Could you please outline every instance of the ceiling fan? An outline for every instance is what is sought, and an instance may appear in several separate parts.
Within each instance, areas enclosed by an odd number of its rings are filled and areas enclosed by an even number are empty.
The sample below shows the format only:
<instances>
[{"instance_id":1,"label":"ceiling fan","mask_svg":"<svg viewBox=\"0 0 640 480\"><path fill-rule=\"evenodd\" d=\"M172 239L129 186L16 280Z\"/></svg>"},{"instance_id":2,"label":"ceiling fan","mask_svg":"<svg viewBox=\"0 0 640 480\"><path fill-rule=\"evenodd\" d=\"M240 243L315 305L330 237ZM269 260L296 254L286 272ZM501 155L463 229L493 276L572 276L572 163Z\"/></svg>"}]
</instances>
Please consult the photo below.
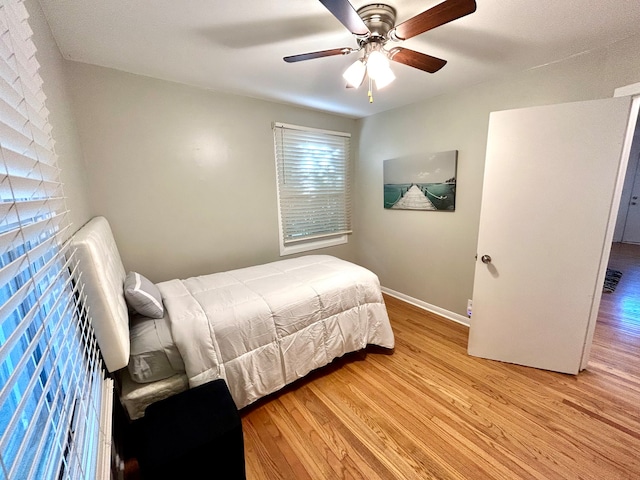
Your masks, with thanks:
<instances>
[{"instance_id":1,"label":"ceiling fan","mask_svg":"<svg viewBox=\"0 0 640 480\"><path fill-rule=\"evenodd\" d=\"M388 5L379 3L366 5L356 11L348 0L318 0L356 37L358 48L344 47L301 54L284 57L284 61L290 63L331 56L345 55L364 50L364 55L348 68L343 75L349 87L360 87L367 75L369 79L369 101L373 103L372 88L372 80L379 90L394 80L395 76L389 67L388 59L430 73L434 73L442 68L447 62L439 58L398 46L389 49L385 47L389 41L400 42L472 13L476 10L476 0L447 0L397 25L395 9Z\"/></svg>"}]
</instances>

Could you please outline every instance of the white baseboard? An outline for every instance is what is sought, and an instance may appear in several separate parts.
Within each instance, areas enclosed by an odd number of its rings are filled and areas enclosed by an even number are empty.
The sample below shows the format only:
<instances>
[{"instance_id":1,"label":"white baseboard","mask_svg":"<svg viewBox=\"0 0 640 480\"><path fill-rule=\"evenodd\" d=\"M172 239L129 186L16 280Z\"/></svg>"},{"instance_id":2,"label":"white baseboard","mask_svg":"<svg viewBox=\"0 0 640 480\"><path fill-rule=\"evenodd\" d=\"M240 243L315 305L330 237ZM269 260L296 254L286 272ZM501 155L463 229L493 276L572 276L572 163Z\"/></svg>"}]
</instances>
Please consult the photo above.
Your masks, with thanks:
<instances>
[{"instance_id":1,"label":"white baseboard","mask_svg":"<svg viewBox=\"0 0 640 480\"><path fill-rule=\"evenodd\" d=\"M381 289L384 293L408 303L425 310L443 317L447 319L466 326L470 327L469 318L459 314L455 313L420 300L382 286Z\"/></svg>"}]
</instances>

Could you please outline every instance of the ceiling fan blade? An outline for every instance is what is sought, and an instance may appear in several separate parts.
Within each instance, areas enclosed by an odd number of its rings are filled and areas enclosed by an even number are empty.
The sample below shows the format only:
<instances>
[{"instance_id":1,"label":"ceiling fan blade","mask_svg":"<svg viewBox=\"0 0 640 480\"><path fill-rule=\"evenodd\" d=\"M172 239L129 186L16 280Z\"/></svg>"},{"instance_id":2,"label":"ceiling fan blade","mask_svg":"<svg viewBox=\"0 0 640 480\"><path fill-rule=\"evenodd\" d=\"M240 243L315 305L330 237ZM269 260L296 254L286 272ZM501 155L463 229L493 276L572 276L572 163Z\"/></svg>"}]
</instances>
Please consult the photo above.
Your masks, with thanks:
<instances>
[{"instance_id":1,"label":"ceiling fan blade","mask_svg":"<svg viewBox=\"0 0 640 480\"><path fill-rule=\"evenodd\" d=\"M434 73L442 68L448 61L412 50L400 47L394 47L388 54L390 60L410 66L424 71L430 73Z\"/></svg>"},{"instance_id":2,"label":"ceiling fan blade","mask_svg":"<svg viewBox=\"0 0 640 480\"><path fill-rule=\"evenodd\" d=\"M282 59L286 62L291 63L313 59L331 56L342 55L346 55L351 53L357 49L346 47L344 48L339 48L319 51L295 55L285 57Z\"/></svg>"},{"instance_id":3,"label":"ceiling fan blade","mask_svg":"<svg viewBox=\"0 0 640 480\"><path fill-rule=\"evenodd\" d=\"M476 10L476 4L475 0L445 0L445 1L413 17L398 25L389 33L390 37L396 40L405 40L447 23L472 13Z\"/></svg>"},{"instance_id":4,"label":"ceiling fan blade","mask_svg":"<svg viewBox=\"0 0 640 480\"><path fill-rule=\"evenodd\" d=\"M370 32L368 28L348 0L319 0L352 34L361 36L368 35Z\"/></svg>"}]
</instances>

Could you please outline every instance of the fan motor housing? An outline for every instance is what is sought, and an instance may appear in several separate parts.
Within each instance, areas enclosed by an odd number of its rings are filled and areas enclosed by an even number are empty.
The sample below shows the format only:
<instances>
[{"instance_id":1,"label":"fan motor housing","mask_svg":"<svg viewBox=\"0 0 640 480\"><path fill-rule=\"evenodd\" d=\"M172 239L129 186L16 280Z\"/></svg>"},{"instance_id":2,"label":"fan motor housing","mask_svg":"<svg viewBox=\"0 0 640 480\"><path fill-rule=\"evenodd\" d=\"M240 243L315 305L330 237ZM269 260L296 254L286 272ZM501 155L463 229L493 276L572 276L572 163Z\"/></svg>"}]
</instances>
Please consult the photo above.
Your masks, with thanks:
<instances>
[{"instance_id":1,"label":"fan motor housing","mask_svg":"<svg viewBox=\"0 0 640 480\"><path fill-rule=\"evenodd\" d=\"M386 37L387 33L395 26L396 16L396 12L394 8L385 4L370 4L364 6L357 10L357 13L361 18L371 33L371 37L377 37L381 40Z\"/></svg>"}]
</instances>

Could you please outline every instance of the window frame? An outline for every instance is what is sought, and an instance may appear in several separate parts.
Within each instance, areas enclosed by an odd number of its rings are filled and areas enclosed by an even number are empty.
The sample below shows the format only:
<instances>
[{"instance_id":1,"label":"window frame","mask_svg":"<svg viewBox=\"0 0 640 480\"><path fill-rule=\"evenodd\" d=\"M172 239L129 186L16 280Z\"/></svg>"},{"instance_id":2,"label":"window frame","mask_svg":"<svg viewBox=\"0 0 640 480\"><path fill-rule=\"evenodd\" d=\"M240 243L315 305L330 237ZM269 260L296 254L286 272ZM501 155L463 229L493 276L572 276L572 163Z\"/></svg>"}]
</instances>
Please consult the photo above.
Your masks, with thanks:
<instances>
[{"instance_id":1,"label":"window frame","mask_svg":"<svg viewBox=\"0 0 640 480\"><path fill-rule=\"evenodd\" d=\"M276 175L276 184L278 219L279 249L280 257L344 244L348 243L349 236L352 232L350 214L351 207L350 200L352 187L351 182L351 147L350 143L351 133L327 130L278 122L272 123L274 138L274 151ZM344 209L348 211L346 215L348 228L341 232L311 235L307 238L300 238L286 243L284 228L280 176L280 162L278 156L278 129L296 130L313 134L326 135L346 138L346 142L344 162L343 166L345 175L343 199Z\"/></svg>"}]
</instances>

